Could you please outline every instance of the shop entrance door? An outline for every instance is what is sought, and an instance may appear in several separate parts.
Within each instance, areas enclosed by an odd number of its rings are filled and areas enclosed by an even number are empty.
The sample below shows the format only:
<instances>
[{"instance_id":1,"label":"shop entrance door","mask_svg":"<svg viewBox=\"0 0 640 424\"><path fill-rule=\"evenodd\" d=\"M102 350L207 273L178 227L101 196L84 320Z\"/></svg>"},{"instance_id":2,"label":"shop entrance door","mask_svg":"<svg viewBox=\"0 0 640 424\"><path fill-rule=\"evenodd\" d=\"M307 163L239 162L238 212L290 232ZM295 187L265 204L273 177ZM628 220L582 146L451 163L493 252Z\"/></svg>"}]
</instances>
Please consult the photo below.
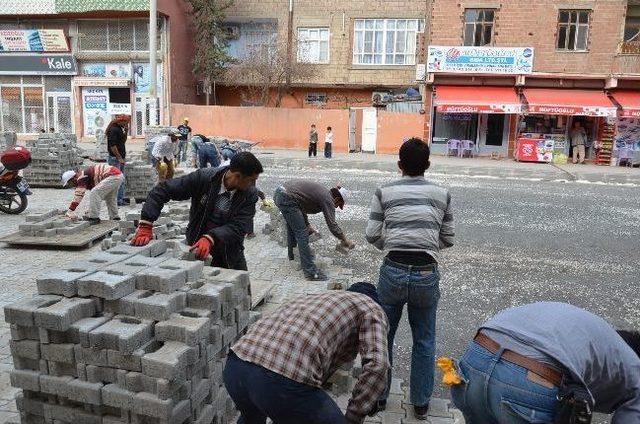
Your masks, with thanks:
<instances>
[{"instance_id":1,"label":"shop entrance door","mask_svg":"<svg viewBox=\"0 0 640 424\"><path fill-rule=\"evenodd\" d=\"M481 114L480 117L478 144L480 154L495 153L506 153L507 148L507 144L505 141L508 136L508 127L505 123L509 115L501 114Z\"/></svg>"},{"instance_id":2,"label":"shop entrance door","mask_svg":"<svg viewBox=\"0 0 640 424\"><path fill-rule=\"evenodd\" d=\"M54 93L47 93L47 116L49 128L53 128L54 131L60 133L73 133L73 123L71 109L71 93L67 92L58 92Z\"/></svg>"}]
</instances>

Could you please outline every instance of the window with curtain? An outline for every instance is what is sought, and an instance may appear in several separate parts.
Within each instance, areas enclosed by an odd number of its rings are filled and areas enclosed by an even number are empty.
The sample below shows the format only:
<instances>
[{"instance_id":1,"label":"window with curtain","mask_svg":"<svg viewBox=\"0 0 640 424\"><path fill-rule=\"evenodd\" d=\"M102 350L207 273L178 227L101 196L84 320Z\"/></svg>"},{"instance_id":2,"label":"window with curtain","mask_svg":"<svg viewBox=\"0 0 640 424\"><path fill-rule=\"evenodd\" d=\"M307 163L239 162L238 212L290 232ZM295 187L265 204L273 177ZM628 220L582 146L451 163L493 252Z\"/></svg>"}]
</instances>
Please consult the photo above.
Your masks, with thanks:
<instances>
[{"instance_id":1,"label":"window with curtain","mask_svg":"<svg viewBox=\"0 0 640 424\"><path fill-rule=\"evenodd\" d=\"M353 64L360 65L415 65L416 39L420 23L419 19L356 19L354 23Z\"/></svg>"},{"instance_id":2,"label":"window with curtain","mask_svg":"<svg viewBox=\"0 0 640 424\"><path fill-rule=\"evenodd\" d=\"M590 14L590 10L560 10L558 19L557 40L557 49L569 51L587 51L588 37Z\"/></svg>"},{"instance_id":3,"label":"window with curtain","mask_svg":"<svg viewBox=\"0 0 640 424\"><path fill-rule=\"evenodd\" d=\"M329 28L298 28L298 52L297 56L298 62L305 63L329 63Z\"/></svg>"}]
</instances>

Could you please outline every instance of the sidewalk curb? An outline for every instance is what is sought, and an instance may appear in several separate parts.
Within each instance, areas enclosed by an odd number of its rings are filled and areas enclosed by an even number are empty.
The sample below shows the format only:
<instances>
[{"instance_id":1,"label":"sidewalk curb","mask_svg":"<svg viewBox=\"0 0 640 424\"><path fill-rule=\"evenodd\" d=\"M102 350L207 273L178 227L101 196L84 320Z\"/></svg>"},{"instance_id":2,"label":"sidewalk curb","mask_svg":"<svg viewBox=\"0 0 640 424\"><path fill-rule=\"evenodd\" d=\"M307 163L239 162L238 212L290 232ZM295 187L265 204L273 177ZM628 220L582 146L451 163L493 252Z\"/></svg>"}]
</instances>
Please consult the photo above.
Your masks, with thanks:
<instances>
[{"instance_id":1,"label":"sidewalk curb","mask_svg":"<svg viewBox=\"0 0 640 424\"><path fill-rule=\"evenodd\" d=\"M568 176L568 179L571 181L575 181L578 179L576 175L570 172L559 165L552 162L551 165L555 168L559 170Z\"/></svg>"}]
</instances>

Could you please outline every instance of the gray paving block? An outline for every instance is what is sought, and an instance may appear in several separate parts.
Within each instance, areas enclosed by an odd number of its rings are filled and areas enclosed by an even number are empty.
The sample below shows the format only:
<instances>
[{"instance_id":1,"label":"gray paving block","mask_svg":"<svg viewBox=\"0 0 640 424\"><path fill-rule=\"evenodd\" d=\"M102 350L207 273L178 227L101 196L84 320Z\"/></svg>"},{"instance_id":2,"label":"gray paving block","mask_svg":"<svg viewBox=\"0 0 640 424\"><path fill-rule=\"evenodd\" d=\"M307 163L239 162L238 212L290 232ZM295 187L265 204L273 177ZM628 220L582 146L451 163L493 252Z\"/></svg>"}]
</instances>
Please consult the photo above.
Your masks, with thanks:
<instances>
[{"instance_id":1,"label":"gray paving block","mask_svg":"<svg viewBox=\"0 0 640 424\"><path fill-rule=\"evenodd\" d=\"M34 322L36 326L47 329L59 331L67 331L73 323L83 318L92 317L95 313L95 305L94 301L90 299L74 298L66 298L62 297L56 302L51 302L38 307L34 313Z\"/></svg>"},{"instance_id":2,"label":"gray paving block","mask_svg":"<svg viewBox=\"0 0 640 424\"><path fill-rule=\"evenodd\" d=\"M75 364L75 359L74 344L42 344L41 347L41 355L43 359L50 361L65 363L70 364Z\"/></svg>"},{"instance_id":3,"label":"gray paving block","mask_svg":"<svg viewBox=\"0 0 640 424\"><path fill-rule=\"evenodd\" d=\"M429 416L438 417L449 418L453 418L453 414L450 410L450 401L445 399L439 398L432 398L429 404Z\"/></svg>"},{"instance_id":4,"label":"gray paving block","mask_svg":"<svg viewBox=\"0 0 640 424\"><path fill-rule=\"evenodd\" d=\"M246 290L250 286L250 282L249 273L246 271L218 268L218 272L214 275L211 275L207 277L208 280L226 283L231 283L241 288Z\"/></svg>"},{"instance_id":5,"label":"gray paving block","mask_svg":"<svg viewBox=\"0 0 640 424\"><path fill-rule=\"evenodd\" d=\"M160 267L169 268L180 268L185 270L187 274L187 281L195 281L199 279L203 276L204 263L201 261L190 261L173 258L166 261L159 265Z\"/></svg>"},{"instance_id":6,"label":"gray paving block","mask_svg":"<svg viewBox=\"0 0 640 424\"><path fill-rule=\"evenodd\" d=\"M194 424L210 424L215 421L214 420L215 416L215 411L212 405L205 405L202 409L198 415L196 420L195 420Z\"/></svg>"},{"instance_id":7,"label":"gray paving block","mask_svg":"<svg viewBox=\"0 0 640 424\"><path fill-rule=\"evenodd\" d=\"M5 306L4 310L5 320L7 323L30 327L35 327L34 314L38 308L53 304L59 301L62 297L51 295L36 295L36 296L19 301Z\"/></svg>"},{"instance_id":8,"label":"gray paving block","mask_svg":"<svg viewBox=\"0 0 640 424\"><path fill-rule=\"evenodd\" d=\"M100 271L82 278L77 281L78 295L83 296L94 296L109 300L119 299L131 293L135 290L135 277L128 275L118 275L110 274L104 271Z\"/></svg>"},{"instance_id":9,"label":"gray paving block","mask_svg":"<svg viewBox=\"0 0 640 424\"><path fill-rule=\"evenodd\" d=\"M160 418L165 418L171 416L174 406L174 399L169 399L163 400L152 394L143 392L139 392L134 397L134 404L133 411L137 414Z\"/></svg>"},{"instance_id":10,"label":"gray paving block","mask_svg":"<svg viewBox=\"0 0 640 424\"><path fill-rule=\"evenodd\" d=\"M197 346L200 341L207 340L209 336L210 322L210 318L203 318L196 316L186 316L185 312L178 314L172 314L170 319L156 324L155 329L156 338L160 341L176 341L184 343L191 346Z\"/></svg>"},{"instance_id":11,"label":"gray paving block","mask_svg":"<svg viewBox=\"0 0 640 424\"><path fill-rule=\"evenodd\" d=\"M41 358L41 354L40 345L39 341L33 340L24 340L18 341L14 340L10 340L9 345L12 356L38 360Z\"/></svg>"},{"instance_id":12,"label":"gray paving block","mask_svg":"<svg viewBox=\"0 0 640 424\"><path fill-rule=\"evenodd\" d=\"M75 401L95 405L102 405L101 390L104 384L100 383L92 383L78 379L72 379L71 381L67 382L66 395L65 397Z\"/></svg>"},{"instance_id":13,"label":"gray paving block","mask_svg":"<svg viewBox=\"0 0 640 424\"><path fill-rule=\"evenodd\" d=\"M116 384L107 384L102 387L102 399L104 404L116 408L120 408L131 411L134 409L134 401L135 393L122 388Z\"/></svg>"},{"instance_id":14,"label":"gray paving block","mask_svg":"<svg viewBox=\"0 0 640 424\"><path fill-rule=\"evenodd\" d=\"M187 306L195 308L199 308L206 309L212 312L212 321L216 322L221 316L221 306L224 288L218 285L212 284L203 284L187 292Z\"/></svg>"},{"instance_id":15,"label":"gray paving block","mask_svg":"<svg viewBox=\"0 0 640 424\"><path fill-rule=\"evenodd\" d=\"M51 361L46 361L48 369L48 374L54 376L69 376L78 377L78 372L77 365L72 363L68 363Z\"/></svg>"},{"instance_id":16,"label":"gray paving block","mask_svg":"<svg viewBox=\"0 0 640 424\"><path fill-rule=\"evenodd\" d=\"M123 353L132 353L137 349L150 341L153 335L153 322L126 316L115 316L113 319L98 327L92 330L89 334L90 345L97 349L108 349L117 350Z\"/></svg>"},{"instance_id":17,"label":"gray paving block","mask_svg":"<svg viewBox=\"0 0 640 424\"><path fill-rule=\"evenodd\" d=\"M10 377L11 385L14 387L35 392L41 391L40 380L41 373L37 371L27 370L12 370L10 373Z\"/></svg>"},{"instance_id":18,"label":"gray paving block","mask_svg":"<svg viewBox=\"0 0 640 424\"><path fill-rule=\"evenodd\" d=\"M91 383L115 383L117 380L117 369L109 367L102 367L91 365L87 365L85 370L86 374L86 379L83 379L83 381L87 381Z\"/></svg>"},{"instance_id":19,"label":"gray paving block","mask_svg":"<svg viewBox=\"0 0 640 424\"><path fill-rule=\"evenodd\" d=\"M67 394L67 386L70 381L74 380L74 378L69 376L60 376L40 375L40 391L47 394L56 395L64 397L68 397Z\"/></svg>"},{"instance_id":20,"label":"gray paving block","mask_svg":"<svg viewBox=\"0 0 640 424\"><path fill-rule=\"evenodd\" d=\"M158 293L154 293L146 292L149 294L140 297L133 302L135 306L135 316L142 319L146 319L154 321L163 321L169 319L172 313L181 311L186 305L186 293L180 292L175 292L170 294Z\"/></svg>"},{"instance_id":21,"label":"gray paving block","mask_svg":"<svg viewBox=\"0 0 640 424\"><path fill-rule=\"evenodd\" d=\"M166 241L154 240L148 244L144 246L133 246L127 243L121 243L112 248L107 251L111 254L122 255L138 255L142 256L153 257L158 256L164 253L167 249L167 245Z\"/></svg>"},{"instance_id":22,"label":"gray paving block","mask_svg":"<svg viewBox=\"0 0 640 424\"><path fill-rule=\"evenodd\" d=\"M45 419L50 423L97 424L103 424L102 419L99 415L89 412L82 408L78 407L59 405L49 403L45 403L44 406Z\"/></svg>"},{"instance_id":23,"label":"gray paving block","mask_svg":"<svg viewBox=\"0 0 640 424\"><path fill-rule=\"evenodd\" d=\"M110 313L122 315L135 316L135 303L139 298L150 296L153 292L146 290L136 290L131 293L119 299L113 300L105 300L105 310Z\"/></svg>"},{"instance_id":24,"label":"gray paving block","mask_svg":"<svg viewBox=\"0 0 640 424\"><path fill-rule=\"evenodd\" d=\"M103 349L86 348L79 345L75 345L74 348L75 355L75 359L77 363L94 365L101 366L108 366L107 350Z\"/></svg>"},{"instance_id":25,"label":"gray paving block","mask_svg":"<svg viewBox=\"0 0 640 424\"><path fill-rule=\"evenodd\" d=\"M136 274L136 289L141 290L150 290L165 293L171 293L177 290L187 282L187 275L186 270L178 267L163 267L164 262L158 265L141 271Z\"/></svg>"},{"instance_id":26,"label":"gray paving block","mask_svg":"<svg viewBox=\"0 0 640 424\"><path fill-rule=\"evenodd\" d=\"M137 255L118 263L109 266L103 269L107 272L118 275L133 275L145 269L159 264L170 258L164 256L152 257Z\"/></svg>"},{"instance_id":27,"label":"gray paving block","mask_svg":"<svg viewBox=\"0 0 640 424\"><path fill-rule=\"evenodd\" d=\"M38 416L44 417L44 402L38 399L33 399L24 397L23 393L18 393L15 398L17 408L19 411Z\"/></svg>"},{"instance_id":28,"label":"gray paving block","mask_svg":"<svg viewBox=\"0 0 640 424\"><path fill-rule=\"evenodd\" d=\"M40 340L40 335L38 327L29 327L12 324L10 326L11 339L16 341L21 340Z\"/></svg>"},{"instance_id":29,"label":"gray paving block","mask_svg":"<svg viewBox=\"0 0 640 424\"><path fill-rule=\"evenodd\" d=\"M48 272L36 278L37 289L39 294L53 294L70 297L78 295L77 280L89 275L94 271L78 270L80 269L61 270L57 269Z\"/></svg>"},{"instance_id":30,"label":"gray paving block","mask_svg":"<svg viewBox=\"0 0 640 424\"><path fill-rule=\"evenodd\" d=\"M84 318L73 323L68 331L70 341L74 343L79 344L84 347L90 347L89 336L90 331L98 327L113 318L113 314L107 313L101 316L92 317L88 318Z\"/></svg>"},{"instance_id":31,"label":"gray paving block","mask_svg":"<svg viewBox=\"0 0 640 424\"><path fill-rule=\"evenodd\" d=\"M193 363L196 359L198 355L198 350L188 346L183 343L170 341L166 343L156 351L148 353L142 357L142 372L147 376L169 380L179 380L184 381L186 378L186 368L189 363Z\"/></svg>"}]
</instances>

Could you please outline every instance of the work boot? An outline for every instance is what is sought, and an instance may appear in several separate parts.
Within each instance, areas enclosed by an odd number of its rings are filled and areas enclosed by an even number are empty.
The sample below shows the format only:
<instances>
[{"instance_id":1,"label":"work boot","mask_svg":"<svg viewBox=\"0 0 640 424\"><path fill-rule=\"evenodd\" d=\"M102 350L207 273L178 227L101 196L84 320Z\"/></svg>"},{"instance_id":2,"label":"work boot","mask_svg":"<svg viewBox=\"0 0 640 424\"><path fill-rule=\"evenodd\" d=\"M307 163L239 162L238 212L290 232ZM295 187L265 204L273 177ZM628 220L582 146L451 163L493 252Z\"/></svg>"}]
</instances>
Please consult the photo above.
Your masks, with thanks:
<instances>
[{"instance_id":1,"label":"work boot","mask_svg":"<svg viewBox=\"0 0 640 424\"><path fill-rule=\"evenodd\" d=\"M120 221L122 219L118 216L115 217L110 220L116 221Z\"/></svg>"},{"instance_id":2,"label":"work boot","mask_svg":"<svg viewBox=\"0 0 640 424\"><path fill-rule=\"evenodd\" d=\"M326 275L322 272L320 271L316 271L316 273L312 275L308 275L304 277L309 281L327 281L328 279Z\"/></svg>"},{"instance_id":3,"label":"work boot","mask_svg":"<svg viewBox=\"0 0 640 424\"><path fill-rule=\"evenodd\" d=\"M91 225L95 225L100 224L101 221L100 218L96 218L88 217L85 216L83 219L84 221L88 221L90 224Z\"/></svg>"},{"instance_id":4,"label":"work boot","mask_svg":"<svg viewBox=\"0 0 640 424\"><path fill-rule=\"evenodd\" d=\"M416 419L422 421L427 420L429 406L428 404L425 406L414 406L414 414Z\"/></svg>"}]
</instances>

